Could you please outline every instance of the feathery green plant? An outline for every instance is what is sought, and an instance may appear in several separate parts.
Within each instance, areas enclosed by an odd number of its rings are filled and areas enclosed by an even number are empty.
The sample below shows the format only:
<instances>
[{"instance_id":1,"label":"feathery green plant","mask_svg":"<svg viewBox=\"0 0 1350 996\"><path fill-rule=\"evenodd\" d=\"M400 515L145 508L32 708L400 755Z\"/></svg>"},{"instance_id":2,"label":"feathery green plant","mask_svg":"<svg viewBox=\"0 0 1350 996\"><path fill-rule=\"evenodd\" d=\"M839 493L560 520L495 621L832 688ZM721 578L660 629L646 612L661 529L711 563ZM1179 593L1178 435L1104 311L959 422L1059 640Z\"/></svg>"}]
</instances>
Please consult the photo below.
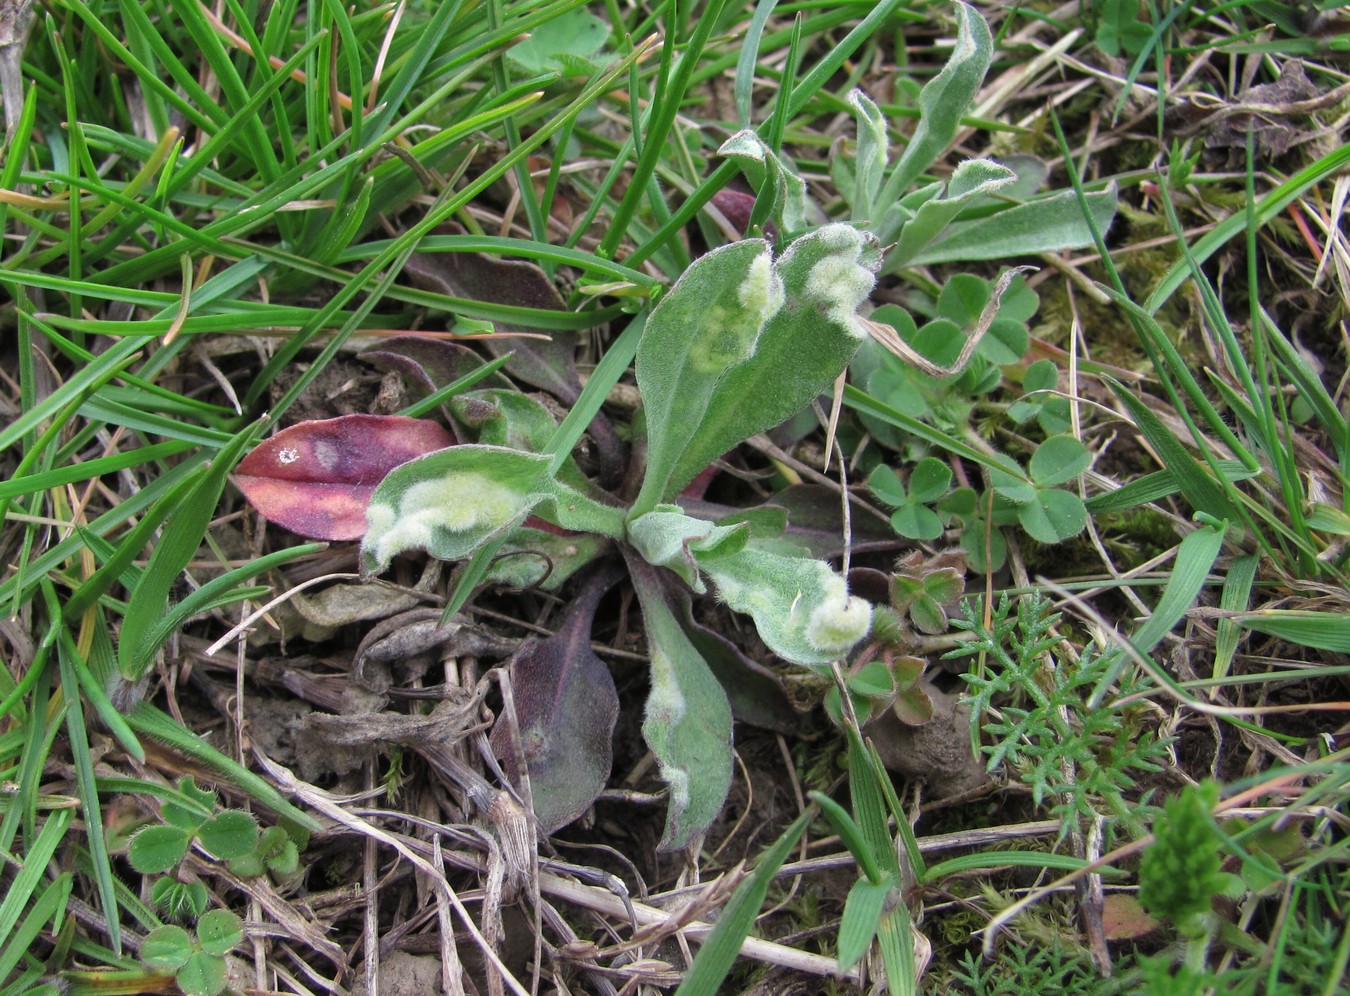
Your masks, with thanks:
<instances>
[{"instance_id":1,"label":"feathery green plant","mask_svg":"<svg viewBox=\"0 0 1350 996\"><path fill-rule=\"evenodd\" d=\"M988 770L1005 767L1030 786L1035 804L1048 804L1066 832L1078 820L1106 814L1136 836L1144 831L1138 797L1128 795L1140 774L1159 771L1169 741L1142 725L1142 718L1128 709L1093 705L1091 699L1116 669L1113 656L1090 645L1071 654L1059 627L1062 617L1040 593L1014 601L1004 594L993 608L986 623L980 599L967 599L953 625L973 637L944 656L955 659L980 655L981 664L961 676L970 685L970 727L973 746L988 756ZM1117 697L1127 699L1150 686L1146 675L1122 678ZM992 736L994 743L981 743L981 733Z\"/></svg>"}]
</instances>

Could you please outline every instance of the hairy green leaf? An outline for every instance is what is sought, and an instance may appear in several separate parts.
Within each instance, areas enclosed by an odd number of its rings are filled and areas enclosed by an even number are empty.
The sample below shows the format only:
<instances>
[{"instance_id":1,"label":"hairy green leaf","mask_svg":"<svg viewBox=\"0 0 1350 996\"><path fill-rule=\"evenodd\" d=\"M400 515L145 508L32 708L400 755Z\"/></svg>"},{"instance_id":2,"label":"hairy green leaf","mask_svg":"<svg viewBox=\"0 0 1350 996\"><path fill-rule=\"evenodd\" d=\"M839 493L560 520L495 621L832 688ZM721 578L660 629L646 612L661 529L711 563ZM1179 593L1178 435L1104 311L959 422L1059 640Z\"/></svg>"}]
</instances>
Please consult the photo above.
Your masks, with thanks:
<instances>
[{"instance_id":1,"label":"hairy green leaf","mask_svg":"<svg viewBox=\"0 0 1350 996\"><path fill-rule=\"evenodd\" d=\"M730 787L732 772L732 715L725 692L678 622L656 569L631 556L628 563L644 616L651 657L651 687L645 711L642 735L657 758L663 780L670 786L667 816L660 847L664 850L681 849L706 830L719 813Z\"/></svg>"},{"instance_id":2,"label":"hairy green leaf","mask_svg":"<svg viewBox=\"0 0 1350 996\"><path fill-rule=\"evenodd\" d=\"M827 390L854 354L866 333L855 311L871 291L880 256L874 239L847 225L833 224L795 240L775 262L765 241L749 240L718 248L696 261L652 312L637 352L636 371L647 419L649 449L647 473L633 512L637 516L674 497L700 470L749 436L782 422Z\"/></svg>"},{"instance_id":3,"label":"hairy green leaf","mask_svg":"<svg viewBox=\"0 0 1350 996\"><path fill-rule=\"evenodd\" d=\"M733 610L750 614L762 639L776 654L800 664L825 664L842 656L867 635L871 625L871 606L863 599L850 596L844 579L822 561L787 557L748 548L734 555L700 561L700 567L713 580L720 598Z\"/></svg>"}]
</instances>

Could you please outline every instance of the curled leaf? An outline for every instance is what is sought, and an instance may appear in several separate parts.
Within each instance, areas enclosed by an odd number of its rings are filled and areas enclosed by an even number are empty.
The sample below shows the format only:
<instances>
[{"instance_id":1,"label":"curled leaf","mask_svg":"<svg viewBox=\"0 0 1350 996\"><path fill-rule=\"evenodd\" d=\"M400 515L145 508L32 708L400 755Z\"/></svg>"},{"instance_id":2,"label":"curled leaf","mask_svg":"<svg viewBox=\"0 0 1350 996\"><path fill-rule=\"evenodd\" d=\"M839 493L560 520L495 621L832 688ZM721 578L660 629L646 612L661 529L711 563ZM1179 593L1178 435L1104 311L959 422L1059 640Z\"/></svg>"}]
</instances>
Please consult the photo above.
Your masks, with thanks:
<instances>
[{"instance_id":1,"label":"curled leaf","mask_svg":"<svg viewBox=\"0 0 1350 996\"><path fill-rule=\"evenodd\" d=\"M863 599L850 595L845 580L822 561L788 557L748 549L736 554L699 563L716 585L717 593L731 609L750 614L763 641L779 656L802 665L824 664L843 656L870 632L873 607Z\"/></svg>"},{"instance_id":2,"label":"curled leaf","mask_svg":"<svg viewBox=\"0 0 1350 996\"><path fill-rule=\"evenodd\" d=\"M797 239L775 260L766 241L751 239L721 247L696 260L652 312L637 350L635 371L647 418L649 452L646 473L635 507L638 515L675 496L705 467L755 433L773 427L804 408L831 385L855 353L867 332L856 311L873 286L881 255L875 239L845 224L830 224Z\"/></svg>"},{"instance_id":3,"label":"curled leaf","mask_svg":"<svg viewBox=\"0 0 1350 996\"><path fill-rule=\"evenodd\" d=\"M455 560L466 557L494 537L519 524L528 512L548 495L549 457L497 447L477 445L456 447L415 461L388 475L368 508L369 528L362 545L362 569L367 575L381 572L395 555L409 549L424 549L440 559Z\"/></svg>"}]
</instances>

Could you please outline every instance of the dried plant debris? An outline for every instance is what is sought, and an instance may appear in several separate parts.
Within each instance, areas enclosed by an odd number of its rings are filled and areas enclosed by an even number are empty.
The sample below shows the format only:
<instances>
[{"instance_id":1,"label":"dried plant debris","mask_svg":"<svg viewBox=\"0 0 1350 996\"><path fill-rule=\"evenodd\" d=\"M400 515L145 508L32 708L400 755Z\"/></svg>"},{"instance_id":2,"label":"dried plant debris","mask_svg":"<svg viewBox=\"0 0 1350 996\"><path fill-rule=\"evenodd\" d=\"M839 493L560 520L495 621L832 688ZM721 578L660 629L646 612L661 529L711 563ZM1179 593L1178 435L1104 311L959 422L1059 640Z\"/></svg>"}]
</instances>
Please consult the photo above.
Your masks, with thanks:
<instances>
[{"instance_id":1,"label":"dried plant debris","mask_svg":"<svg viewBox=\"0 0 1350 996\"><path fill-rule=\"evenodd\" d=\"M1313 119L1315 112L1332 107L1342 99L1310 80L1300 59L1289 59L1283 63L1276 81L1243 87L1231 100L1195 96L1178 112L1187 122L1187 129L1203 133L1205 150L1224 155L1228 168L1241 168L1246 160L1246 148L1249 134L1254 137L1258 164L1272 162L1299 145L1323 136L1326 130Z\"/></svg>"}]
</instances>

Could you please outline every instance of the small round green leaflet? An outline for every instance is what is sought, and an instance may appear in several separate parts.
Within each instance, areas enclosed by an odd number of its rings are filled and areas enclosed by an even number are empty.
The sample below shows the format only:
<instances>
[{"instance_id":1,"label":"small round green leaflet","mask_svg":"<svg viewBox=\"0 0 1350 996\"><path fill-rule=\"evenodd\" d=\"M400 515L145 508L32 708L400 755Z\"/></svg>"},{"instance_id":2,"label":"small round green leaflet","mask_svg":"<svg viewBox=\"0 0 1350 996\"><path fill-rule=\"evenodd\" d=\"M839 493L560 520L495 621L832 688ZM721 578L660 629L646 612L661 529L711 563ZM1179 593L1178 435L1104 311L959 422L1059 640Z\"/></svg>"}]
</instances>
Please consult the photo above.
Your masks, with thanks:
<instances>
[{"instance_id":1,"label":"small round green leaflet","mask_svg":"<svg viewBox=\"0 0 1350 996\"><path fill-rule=\"evenodd\" d=\"M259 833L257 823L250 814L235 809L224 812L202 824L196 833L202 844L214 857L228 860L249 853L256 845Z\"/></svg>"},{"instance_id":2,"label":"small round green leaflet","mask_svg":"<svg viewBox=\"0 0 1350 996\"><path fill-rule=\"evenodd\" d=\"M223 957L201 951L192 954L187 961L176 973L175 980L187 996L216 996L224 990L227 982L227 968Z\"/></svg>"},{"instance_id":3,"label":"small round green leaflet","mask_svg":"<svg viewBox=\"0 0 1350 996\"><path fill-rule=\"evenodd\" d=\"M1023 529L1034 539L1041 543L1054 544L1077 535L1086 527L1088 516L1083 502L1077 495L1065 490L1047 488L1038 490L1031 501L1018 508L1018 520Z\"/></svg>"},{"instance_id":4,"label":"small round green leaflet","mask_svg":"<svg viewBox=\"0 0 1350 996\"><path fill-rule=\"evenodd\" d=\"M938 458L928 457L920 461L910 474L908 489L900 484L894 472L884 466L876 468L868 478L868 486L880 500L895 508L891 522L897 533L908 538L927 541L936 539L942 535L943 527L941 519L929 506L942 498L950 488L952 473L949 467Z\"/></svg>"},{"instance_id":5,"label":"small round green leaflet","mask_svg":"<svg viewBox=\"0 0 1350 996\"><path fill-rule=\"evenodd\" d=\"M1071 434L1051 436L1038 446L1029 461L1028 470L1036 484L1047 487L1066 483L1081 474L1091 463L1091 454L1085 446Z\"/></svg>"},{"instance_id":6,"label":"small round green leaflet","mask_svg":"<svg viewBox=\"0 0 1350 996\"><path fill-rule=\"evenodd\" d=\"M261 855L256 851L252 851L228 861L228 867L231 873L241 878L256 878L265 874L267 867Z\"/></svg>"},{"instance_id":7,"label":"small round green leaflet","mask_svg":"<svg viewBox=\"0 0 1350 996\"><path fill-rule=\"evenodd\" d=\"M216 955L224 955L243 941L244 934L242 922L238 916L229 910L221 909L214 909L203 915L197 923L197 936L203 951Z\"/></svg>"},{"instance_id":8,"label":"small round green leaflet","mask_svg":"<svg viewBox=\"0 0 1350 996\"><path fill-rule=\"evenodd\" d=\"M915 501L927 504L938 500L945 495L950 487L953 476L951 469L942 461L936 458L929 457L920 460L911 473L909 485L910 497Z\"/></svg>"},{"instance_id":9,"label":"small round green leaflet","mask_svg":"<svg viewBox=\"0 0 1350 996\"><path fill-rule=\"evenodd\" d=\"M177 865L186 855L191 840L189 832L177 826L163 825L151 825L139 830L130 842L128 855L133 867L142 874L152 874L166 871Z\"/></svg>"},{"instance_id":10,"label":"small round green leaflet","mask_svg":"<svg viewBox=\"0 0 1350 996\"><path fill-rule=\"evenodd\" d=\"M193 951L192 938L185 929L176 925L164 925L153 930L145 936L141 946L140 957L143 964L150 968L169 971L175 971L187 962Z\"/></svg>"},{"instance_id":11,"label":"small round green leaflet","mask_svg":"<svg viewBox=\"0 0 1350 996\"><path fill-rule=\"evenodd\" d=\"M265 859L267 868L279 875L292 875L299 869L299 853L295 844L281 827L271 826L262 832L256 852Z\"/></svg>"}]
</instances>

